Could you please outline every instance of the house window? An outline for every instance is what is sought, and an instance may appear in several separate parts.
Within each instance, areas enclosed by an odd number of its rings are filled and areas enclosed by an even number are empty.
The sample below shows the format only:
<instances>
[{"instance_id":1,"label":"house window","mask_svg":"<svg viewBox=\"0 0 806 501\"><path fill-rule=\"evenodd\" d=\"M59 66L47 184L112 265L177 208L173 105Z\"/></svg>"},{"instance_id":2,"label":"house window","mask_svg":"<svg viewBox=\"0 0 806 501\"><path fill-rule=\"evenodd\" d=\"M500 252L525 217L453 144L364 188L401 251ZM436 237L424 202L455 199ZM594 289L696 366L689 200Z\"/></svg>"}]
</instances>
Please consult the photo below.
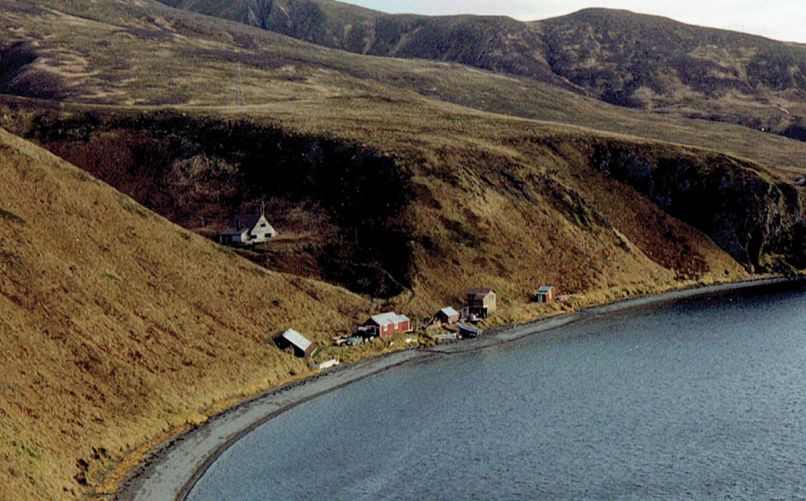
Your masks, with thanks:
<instances>
[{"instance_id":1,"label":"house window","mask_svg":"<svg viewBox=\"0 0 806 501\"><path fill-rule=\"evenodd\" d=\"M265 223L261 223L260 226L262 228L266 227L268 225Z\"/></svg>"}]
</instances>

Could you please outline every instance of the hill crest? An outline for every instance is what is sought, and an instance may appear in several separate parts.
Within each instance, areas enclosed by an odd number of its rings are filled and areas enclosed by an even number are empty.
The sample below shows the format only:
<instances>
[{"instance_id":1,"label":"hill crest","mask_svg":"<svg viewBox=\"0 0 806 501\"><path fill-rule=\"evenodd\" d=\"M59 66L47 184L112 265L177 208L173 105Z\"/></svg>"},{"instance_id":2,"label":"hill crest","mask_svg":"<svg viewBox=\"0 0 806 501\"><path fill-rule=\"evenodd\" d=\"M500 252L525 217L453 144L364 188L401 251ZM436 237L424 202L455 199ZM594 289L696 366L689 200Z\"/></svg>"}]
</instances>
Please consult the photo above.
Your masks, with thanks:
<instances>
[{"instance_id":1,"label":"hill crest","mask_svg":"<svg viewBox=\"0 0 806 501\"><path fill-rule=\"evenodd\" d=\"M731 31L694 26L658 16L641 15L630 11L595 8L540 21L524 22L499 16L446 16L392 15L331 1L297 0L278 0L259 2L274 7L263 10L262 18L249 17L249 1L238 0L224 4L202 0L170 0L171 5L239 21L324 46L370 55L451 61L501 73L525 77L585 94L613 104L667 114L736 123L806 141L806 46Z\"/></svg>"}]
</instances>

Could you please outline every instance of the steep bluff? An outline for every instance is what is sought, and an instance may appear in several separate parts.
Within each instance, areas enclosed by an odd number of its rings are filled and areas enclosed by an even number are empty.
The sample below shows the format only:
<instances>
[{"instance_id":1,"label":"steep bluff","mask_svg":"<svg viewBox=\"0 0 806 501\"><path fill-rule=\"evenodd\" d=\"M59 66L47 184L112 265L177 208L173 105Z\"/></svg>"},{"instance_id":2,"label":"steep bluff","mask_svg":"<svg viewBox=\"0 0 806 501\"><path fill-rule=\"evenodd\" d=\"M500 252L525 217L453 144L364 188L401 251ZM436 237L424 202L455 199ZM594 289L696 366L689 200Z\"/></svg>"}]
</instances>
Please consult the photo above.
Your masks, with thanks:
<instances>
[{"instance_id":1,"label":"steep bluff","mask_svg":"<svg viewBox=\"0 0 806 501\"><path fill-rule=\"evenodd\" d=\"M752 164L721 155L677 151L660 153L652 146L643 147L617 142L596 142L590 157L592 167L636 188L670 214L706 232L719 245L752 271L786 271L790 265L800 269L806 266L804 232L806 214L797 188L786 182L769 179L754 168Z\"/></svg>"},{"instance_id":2,"label":"steep bluff","mask_svg":"<svg viewBox=\"0 0 806 501\"><path fill-rule=\"evenodd\" d=\"M177 112L115 113L96 111L65 115L55 112L33 117L23 134L175 222L204 235L213 237L231 213L265 208L284 238L262 250L241 252L247 257L269 268L326 280L373 297L391 299L406 291L418 295L423 312L434 306L429 301L458 300L462 288L478 281L496 282L519 302L535 280L551 280L572 290L609 289L645 276L649 282L700 278L723 270L703 239L672 218L698 229L749 271L783 271L803 267L803 205L794 186L770 179L751 163L704 151L604 137L585 138L563 135L496 138L511 147L505 151L471 142L447 147L422 143L419 148L381 149L328 135L296 132L278 125L242 118L229 120Z\"/></svg>"},{"instance_id":3,"label":"steep bluff","mask_svg":"<svg viewBox=\"0 0 806 501\"><path fill-rule=\"evenodd\" d=\"M371 310L369 301L331 285L267 271L165 220L103 183L40 148L0 130L0 372L0 499L88 499L91 489L101 489L111 465L164 436L165 432L203 421L214 403L248 395L276 386L308 370L305 361L276 348L269 334L293 326L316 340L327 340L334 329L348 330Z\"/></svg>"}]
</instances>

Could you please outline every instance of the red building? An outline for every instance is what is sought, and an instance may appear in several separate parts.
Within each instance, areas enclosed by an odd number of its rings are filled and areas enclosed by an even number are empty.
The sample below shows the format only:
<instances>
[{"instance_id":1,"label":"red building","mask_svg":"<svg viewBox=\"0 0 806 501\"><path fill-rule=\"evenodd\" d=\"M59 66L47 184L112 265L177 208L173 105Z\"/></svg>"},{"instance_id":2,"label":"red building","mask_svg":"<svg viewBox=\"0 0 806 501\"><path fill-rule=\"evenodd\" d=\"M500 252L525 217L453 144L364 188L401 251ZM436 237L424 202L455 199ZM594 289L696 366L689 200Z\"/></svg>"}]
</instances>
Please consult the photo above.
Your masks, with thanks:
<instances>
[{"instance_id":1,"label":"red building","mask_svg":"<svg viewBox=\"0 0 806 501\"><path fill-rule=\"evenodd\" d=\"M546 303L553 302L556 298L556 289L551 286L543 285L537 290L536 299L538 303Z\"/></svg>"},{"instance_id":2,"label":"red building","mask_svg":"<svg viewBox=\"0 0 806 501\"><path fill-rule=\"evenodd\" d=\"M399 315L393 312L377 314L373 316L358 328L359 333L366 337L384 337L399 333L405 333L413 331L411 321L406 315Z\"/></svg>"}]
</instances>

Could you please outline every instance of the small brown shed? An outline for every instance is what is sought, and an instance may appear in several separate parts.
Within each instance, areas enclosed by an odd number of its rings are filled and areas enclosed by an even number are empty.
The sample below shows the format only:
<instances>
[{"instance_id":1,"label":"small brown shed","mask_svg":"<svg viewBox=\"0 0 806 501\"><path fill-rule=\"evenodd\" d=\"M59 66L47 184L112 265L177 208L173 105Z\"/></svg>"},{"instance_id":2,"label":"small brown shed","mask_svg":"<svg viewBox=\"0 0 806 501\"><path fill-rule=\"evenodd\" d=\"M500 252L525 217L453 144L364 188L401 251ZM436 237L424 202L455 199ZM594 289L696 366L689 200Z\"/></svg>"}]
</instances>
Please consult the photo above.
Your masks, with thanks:
<instances>
[{"instance_id":1,"label":"small brown shed","mask_svg":"<svg viewBox=\"0 0 806 501\"><path fill-rule=\"evenodd\" d=\"M439 311L436 316L437 320L444 324L453 324L457 323L460 319L460 315L458 311L452 307L448 306Z\"/></svg>"},{"instance_id":2,"label":"small brown shed","mask_svg":"<svg viewBox=\"0 0 806 501\"><path fill-rule=\"evenodd\" d=\"M316 350L317 346L303 336L298 332L292 329L288 329L283 333L278 341L281 347L288 346L293 346L295 352L298 356L305 357L311 356Z\"/></svg>"},{"instance_id":3,"label":"small brown shed","mask_svg":"<svg viewBox=\"0 0 806 501\"><path fill-rule=\"evenodd\" d=\"M480 318L486 318L496 312L496 294L494 289L490 288L474 288L467 291L466 303L470 314L475 315Z\"/></svg>"}]
</instances>

